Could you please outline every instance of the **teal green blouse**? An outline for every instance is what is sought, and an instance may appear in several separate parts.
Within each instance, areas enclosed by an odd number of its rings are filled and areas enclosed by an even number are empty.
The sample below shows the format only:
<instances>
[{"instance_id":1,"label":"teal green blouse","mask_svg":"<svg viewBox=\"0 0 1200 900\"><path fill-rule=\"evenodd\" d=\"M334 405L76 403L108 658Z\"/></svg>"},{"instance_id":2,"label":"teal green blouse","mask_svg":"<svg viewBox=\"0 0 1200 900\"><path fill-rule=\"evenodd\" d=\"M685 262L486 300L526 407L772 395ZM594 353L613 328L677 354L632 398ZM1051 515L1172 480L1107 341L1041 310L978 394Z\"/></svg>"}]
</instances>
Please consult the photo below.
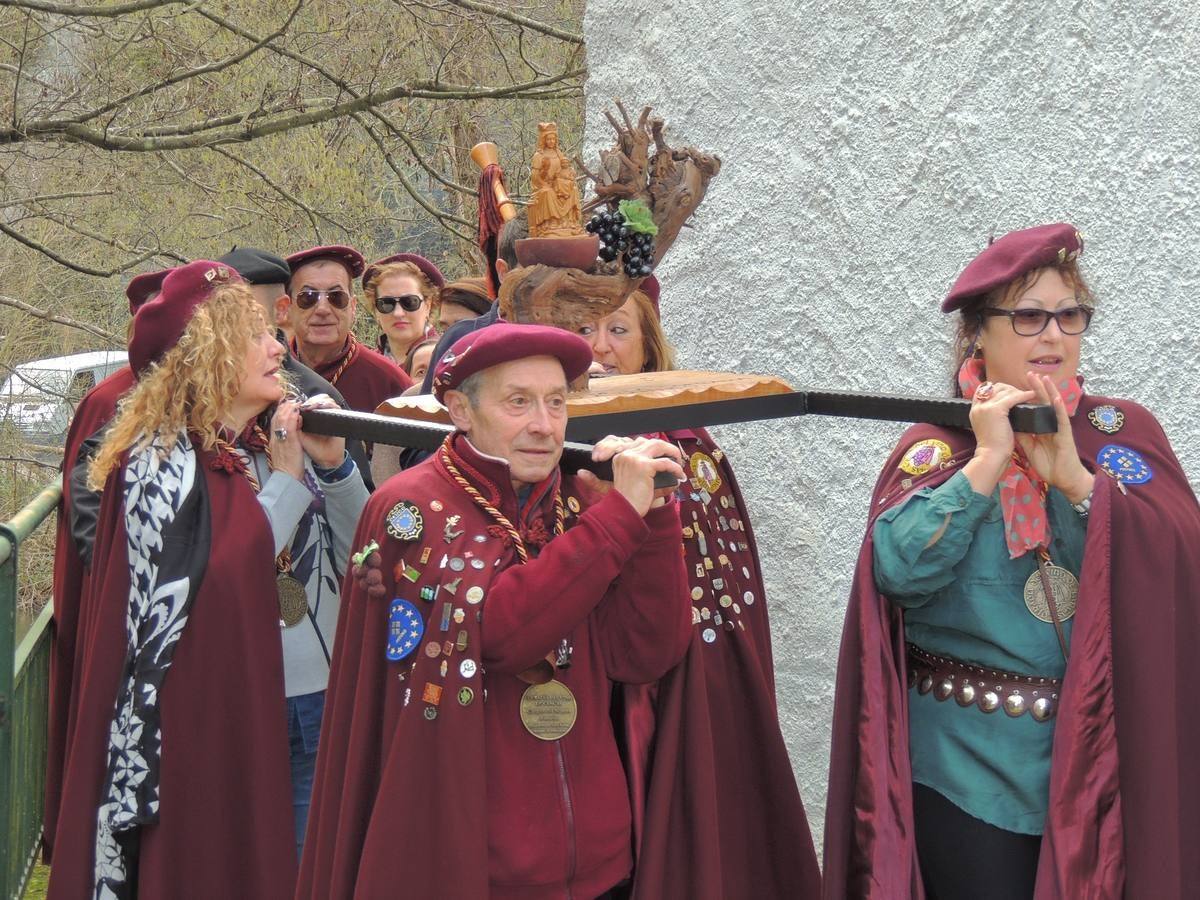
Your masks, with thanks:
<instances>
[{"instance_id":1,"label":"teal green blouse","mask_svg":"<svg viewBox=\"0 0 1200 900\"><path fill-rule=\"evenodd\" d=\"M1061 678L1066 668L1053 625L1037 620L1023 604L1024 582L1036 569L1036 557L1031 552L1010 560L1006 544L998 490L991 496L975 493L961 470L937 488L919 490L901 504L882 513L874 525L874 578L879 591L904 610L906 640L932 653L1015 674ZM1011 832L1042 834L1048 801L1050 759L1055 719L1039 723L1029 713L1014 719L1000 711L990 714L911 689L909 696L910 748L914 781L938 791L972 816ZM1079 576L1087 525L1061 493L1051 488L1047 499L1052 561ZM1063 623L1069 646L1072 621ZM945 532L930 546L926 546L942 526Z\"/></svg>"}]
</instances>

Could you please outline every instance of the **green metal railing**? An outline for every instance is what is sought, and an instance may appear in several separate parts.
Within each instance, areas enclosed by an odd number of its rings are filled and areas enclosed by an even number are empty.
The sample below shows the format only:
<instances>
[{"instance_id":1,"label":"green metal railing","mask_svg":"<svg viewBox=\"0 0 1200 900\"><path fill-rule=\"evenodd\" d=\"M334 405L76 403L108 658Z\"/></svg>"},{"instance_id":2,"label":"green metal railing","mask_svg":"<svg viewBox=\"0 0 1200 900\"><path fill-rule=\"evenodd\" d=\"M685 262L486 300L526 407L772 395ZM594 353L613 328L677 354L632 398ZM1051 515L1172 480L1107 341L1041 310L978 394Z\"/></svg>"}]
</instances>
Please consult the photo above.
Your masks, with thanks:
<instances>
[{"instance_id":1,"label":"green metal railing","mask_svg":"<svg viewBox=\"0 0 1200 900\"><path fill-rule=\"evenodd\" d=\"M47 746L50 641L49 626L53 610L49 600L17 645L18 553L21 542L28 538L55 510L63 492L56 482L45 489L9 521L0 525L0 880L2 897L20 898L32 868L41 839Z\"/></svg>"}]
</instances>

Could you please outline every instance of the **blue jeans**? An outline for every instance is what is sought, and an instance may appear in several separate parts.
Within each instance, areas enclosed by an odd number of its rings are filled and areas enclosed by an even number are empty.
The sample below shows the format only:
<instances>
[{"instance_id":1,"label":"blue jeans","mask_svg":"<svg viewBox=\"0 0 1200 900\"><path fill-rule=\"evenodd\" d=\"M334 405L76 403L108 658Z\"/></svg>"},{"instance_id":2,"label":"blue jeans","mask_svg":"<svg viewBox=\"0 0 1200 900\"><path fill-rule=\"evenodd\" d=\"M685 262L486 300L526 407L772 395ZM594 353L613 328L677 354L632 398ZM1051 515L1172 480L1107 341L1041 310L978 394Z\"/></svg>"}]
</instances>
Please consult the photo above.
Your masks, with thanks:
<instances>
[{"instance_id":1,"label":"blue jeans","mask_svg":"<svg viewBox=\"0 0 1200 900\"><path fill-rule=\"evenodd\" d=\"M325 691L287 698L287 709L290 769L291 774L297 854L298 859L302 850L311 798L315 766L325 699Z\"/></svg>"}]
</instances>

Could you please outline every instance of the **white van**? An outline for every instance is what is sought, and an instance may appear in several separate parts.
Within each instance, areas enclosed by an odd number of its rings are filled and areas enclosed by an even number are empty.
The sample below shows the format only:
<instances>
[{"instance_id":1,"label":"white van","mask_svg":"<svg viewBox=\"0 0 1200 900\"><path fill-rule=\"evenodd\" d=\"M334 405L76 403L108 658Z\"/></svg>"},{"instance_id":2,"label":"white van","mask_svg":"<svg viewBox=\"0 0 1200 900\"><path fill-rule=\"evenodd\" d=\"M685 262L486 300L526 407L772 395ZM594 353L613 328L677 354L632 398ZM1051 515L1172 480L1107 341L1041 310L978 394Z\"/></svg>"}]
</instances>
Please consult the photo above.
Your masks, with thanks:
<instances>
[{"instance_id":1,"label":"white van","mask_svg":"<svg viewBox=\"0 0 1200 900\"><path fill-rule=\"evenodd\" d=\"M33 361L17 365L0 388L0 424L9 424L20 432L25 440L39 446L63 447L71 416L80 399L100 381L127 363L127 353L121 349L81 353Z\"/></svg>"}]
</instances>

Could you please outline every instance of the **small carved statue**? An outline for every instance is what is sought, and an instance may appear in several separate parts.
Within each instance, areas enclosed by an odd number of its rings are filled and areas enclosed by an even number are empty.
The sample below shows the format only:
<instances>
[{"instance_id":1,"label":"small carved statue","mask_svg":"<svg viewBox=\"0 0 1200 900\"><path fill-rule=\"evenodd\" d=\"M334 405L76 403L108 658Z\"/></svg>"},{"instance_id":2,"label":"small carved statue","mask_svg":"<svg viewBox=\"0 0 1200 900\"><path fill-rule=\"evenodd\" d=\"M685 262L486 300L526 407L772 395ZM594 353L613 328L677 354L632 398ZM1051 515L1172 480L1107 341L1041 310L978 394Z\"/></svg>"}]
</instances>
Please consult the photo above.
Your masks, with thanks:
<instances>
[{"instance_id":1,"label":"small carved statue","mask_svg":"<svg viewBox=\"0 0 1200 900\"><path fill-rule=\"evenodd\" d=\"M573 166L559 148L556 123L539 123L538 149L533 156L531 178L532 195L527 212L530 237L570 237L583 234L581 202Z\"/></svg>"}]
</instances>

